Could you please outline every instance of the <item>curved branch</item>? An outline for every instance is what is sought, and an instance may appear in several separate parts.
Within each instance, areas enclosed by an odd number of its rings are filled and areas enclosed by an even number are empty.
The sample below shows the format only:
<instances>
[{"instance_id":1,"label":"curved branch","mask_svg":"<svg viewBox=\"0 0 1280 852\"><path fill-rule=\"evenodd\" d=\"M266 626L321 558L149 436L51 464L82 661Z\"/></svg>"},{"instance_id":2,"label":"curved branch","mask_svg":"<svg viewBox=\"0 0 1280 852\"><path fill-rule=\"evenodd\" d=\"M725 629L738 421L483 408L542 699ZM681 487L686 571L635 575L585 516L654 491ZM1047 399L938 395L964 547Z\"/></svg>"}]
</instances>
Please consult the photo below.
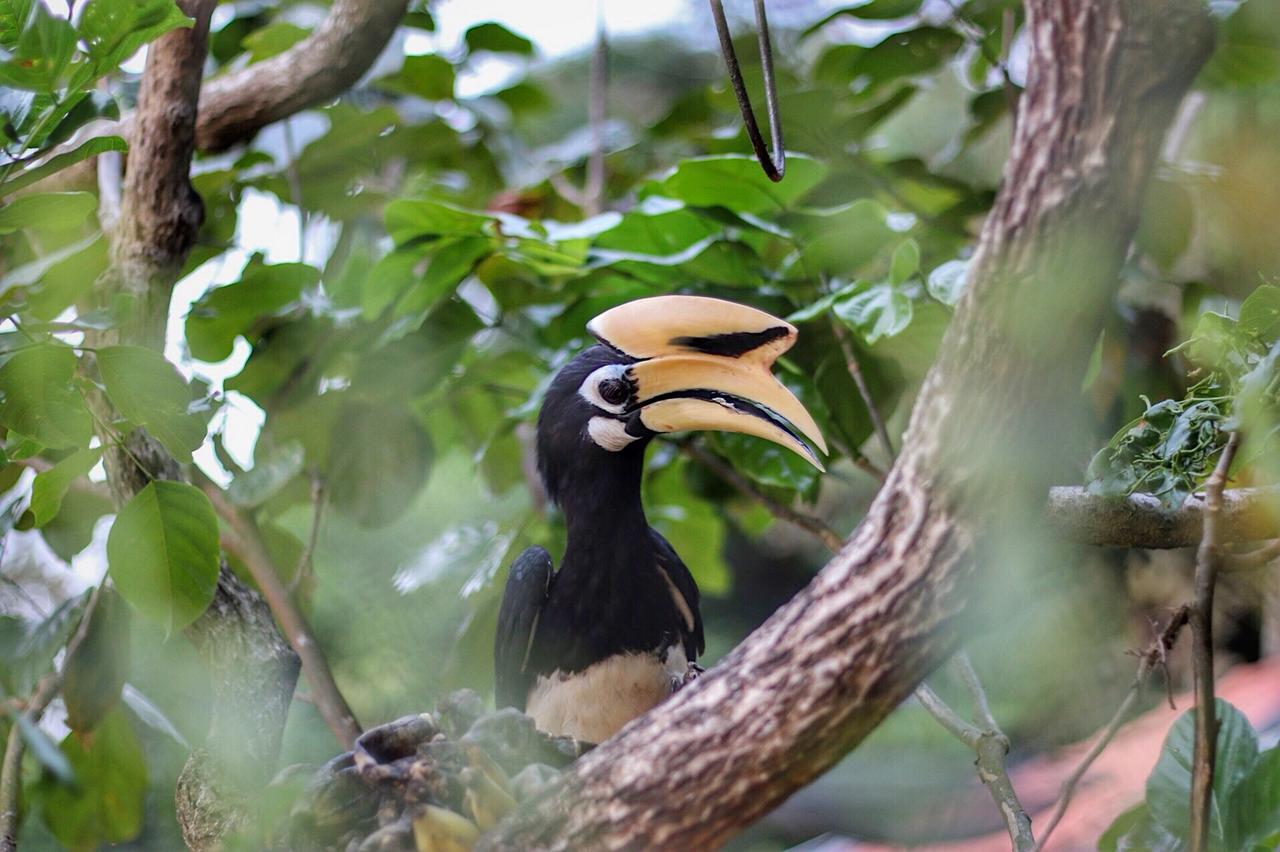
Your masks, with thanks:
<instances>
[{"instance_id":1,"label":"curved branch","mask_svg":"<svg viewBox=\"0 0 1280 852\"><path fill-rule=\"evenodd\" d=\"M958 619L969 600L976 535L1034 504L1047 487L1044 437L1066 420L1111 297L1163 133L1212 43L1212 26L1200 0L1028 0L1029 73L1005 178L970 268L968 284L917 402L899 459L857 532L814 581L706 674L577 762L572 771L481 839L479 849L706 848L720 844L832 766L875 727L958 644Z\"/></svg>"},{"instance_id":2,"label":"curved branch","mask_svg":"<svg viewBox=\"0 0 1280 852\"><path fill-rule=\"evenodd\" d=\"M1153 495L1137 494L1126 497L1107 497L1095 495L1080 487L1055 487L1050 490L1046 508L1048 522L1053 531L1072 541L1090 545L1164 549L1196 546L1201 540L1206 499L1203 495L1193 495L1178 509L1165 509ZM1222 494L1222 507L1217 523L1222 542L1248 542L1280 537L1280 487L1229 489Z\"/></svg>"},{"instance_id":3,"label":"curved branch","mask_svg":"<svg viewBox=\"0 0 1280 852\"><path fill-rule=\"evenodd\" d=\"M408 0L334 0L327 17L312 34L279 55L207 82L200 94L200 116L196 128L196 145L199 150L220 151L248 138L263 127L312 106L334 98L355 84L382 52L405 13Z\"/></svg>"}]
</instances>

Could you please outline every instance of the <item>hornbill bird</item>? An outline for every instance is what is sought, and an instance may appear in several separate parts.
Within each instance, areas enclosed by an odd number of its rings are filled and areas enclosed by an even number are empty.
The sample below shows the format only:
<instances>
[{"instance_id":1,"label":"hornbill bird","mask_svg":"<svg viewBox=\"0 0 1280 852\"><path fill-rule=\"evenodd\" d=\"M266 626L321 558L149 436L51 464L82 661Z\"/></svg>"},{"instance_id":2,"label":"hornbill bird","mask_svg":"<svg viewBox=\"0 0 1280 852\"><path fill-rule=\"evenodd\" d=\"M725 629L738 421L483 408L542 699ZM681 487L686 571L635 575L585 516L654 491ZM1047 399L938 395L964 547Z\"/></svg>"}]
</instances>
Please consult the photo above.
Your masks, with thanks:
<instances>
[{"instance_id":1,"label":"hornbill bird","mask_svg":"<svg viewBox=\"0 0 1280 852\"><path fill-rule=\"evenodd\" d=\"M499 707L513 706L530 714L540 730L596 744L610 737L628 721L650 709L699 671L692 663L705 648L698 590L691 573L669 543L647 523L640 496L645 449L656 434L695 429L735 431L765 438L793 450L822 470L821 462L809 442L827 452L817 425L798 399L769 372L775 360L795 343L797 328L762 311L718 299L689 296L663 296L638 300L606 311L588 323L587 330L599 341L561 368L545 395L537 425L538 468L548 495L560 506L567 528L566 549L558 572L543 547L526 548L511 567L499 612L495 646L496 699Z\"/></svg>"}]
</instances>

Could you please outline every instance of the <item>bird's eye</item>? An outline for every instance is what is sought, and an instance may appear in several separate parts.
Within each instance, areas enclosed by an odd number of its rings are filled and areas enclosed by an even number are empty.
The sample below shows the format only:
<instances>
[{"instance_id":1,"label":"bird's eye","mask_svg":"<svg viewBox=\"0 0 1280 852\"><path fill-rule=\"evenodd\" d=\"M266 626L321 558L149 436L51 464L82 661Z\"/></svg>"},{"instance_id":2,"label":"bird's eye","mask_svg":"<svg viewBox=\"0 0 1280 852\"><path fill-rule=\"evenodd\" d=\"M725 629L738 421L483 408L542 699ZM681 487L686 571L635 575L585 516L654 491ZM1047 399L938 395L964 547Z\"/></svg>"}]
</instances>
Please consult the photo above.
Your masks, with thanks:
<instances>
[{"instance_id":1,"label":"bird's eye","mask_svg":"<svg viewBox=\"0 0 1280 852\"><path fill-rule=\"evenodd\" d=\"M602 380L598 386L600 397L606 402L612 405L621 405L630 397L630 390L626 381L619 376Z\"/></svg>"}]
</instances>

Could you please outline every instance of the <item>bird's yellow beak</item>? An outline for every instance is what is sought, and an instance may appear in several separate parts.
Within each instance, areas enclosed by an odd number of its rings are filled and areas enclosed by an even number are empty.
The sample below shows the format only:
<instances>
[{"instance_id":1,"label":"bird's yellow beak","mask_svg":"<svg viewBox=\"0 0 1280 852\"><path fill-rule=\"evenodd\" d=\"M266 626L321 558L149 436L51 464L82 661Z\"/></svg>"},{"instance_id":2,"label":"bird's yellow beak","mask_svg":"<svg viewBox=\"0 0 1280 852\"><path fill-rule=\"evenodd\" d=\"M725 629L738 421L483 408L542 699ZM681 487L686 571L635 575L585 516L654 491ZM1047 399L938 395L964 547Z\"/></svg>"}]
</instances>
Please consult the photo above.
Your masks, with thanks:
<instances>
[{"instance_id":1,"label":"bird's yellow beak","mask_svg":"<svg viewBox=\"0 0 1280 852\"><path fill-rule=\"evenodd\" d=\"M796 327L761 310L713 298L689 296L662 296L633 301L605 312L589 322L587 329L604 344L637 360L626 372L635 390L632 404L645 427L657 433L697 429L739 432L765 438L798 453L820 470L825 470L811 443L825 454L826 444L814 420L802 404L770 371L777 358L794 344L798 333Z\"/></svg>"}]
</instances>

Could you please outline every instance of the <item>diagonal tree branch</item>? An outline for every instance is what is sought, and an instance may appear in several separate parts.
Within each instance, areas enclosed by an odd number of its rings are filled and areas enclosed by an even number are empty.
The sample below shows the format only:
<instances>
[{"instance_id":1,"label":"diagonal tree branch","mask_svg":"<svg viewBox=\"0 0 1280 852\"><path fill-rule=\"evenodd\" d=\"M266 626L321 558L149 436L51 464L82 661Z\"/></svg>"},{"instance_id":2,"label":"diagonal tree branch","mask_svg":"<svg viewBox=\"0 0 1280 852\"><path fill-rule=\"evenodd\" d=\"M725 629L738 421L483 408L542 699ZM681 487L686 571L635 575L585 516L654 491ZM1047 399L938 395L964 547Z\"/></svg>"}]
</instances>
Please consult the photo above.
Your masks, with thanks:
<instances>
[{"instance_id":1,"label":"diagonal tree branch","mask_svg":"<svg viewBox=\"0 0 1280 852\"><path fill-rule=\"evenodd\" d=\"M1047 523L1054 532L1068 540L1090 545L1163 549L1195 546L1201 541L1206 500L1203 495L1192 495L1178 509L1164 509L1156 497L1146 494L1136 494L1125 497L1107 497L1091 494L1082 487L1055 487L1050 489L1046 507ZM1228 489L1223 495L1218 524L1222 542L1248 542L1280 537L1280 487Z\"/></svg>"},{"instance_id":2,"label":"diagonal tree branch","mask_svg":"<svg viewBox=\"0 0 1280 852\"><path fill-rule=\"evenodd\" d=\"M1163 133L1212 43L1212 26L1200 0L1028 0L1029 74L1002 188L986 223L966 289L916 404L900 456L858 531L815 580L706 674L578 761L558 782L480 839L482 849L616 847L703 848L719 844L830 767L872 730L959 642L958 621L971 593L976 536L1033 505L1047 487L1044 436L1065 421L1118 277Z\"/></svg>"}]
</instances>

